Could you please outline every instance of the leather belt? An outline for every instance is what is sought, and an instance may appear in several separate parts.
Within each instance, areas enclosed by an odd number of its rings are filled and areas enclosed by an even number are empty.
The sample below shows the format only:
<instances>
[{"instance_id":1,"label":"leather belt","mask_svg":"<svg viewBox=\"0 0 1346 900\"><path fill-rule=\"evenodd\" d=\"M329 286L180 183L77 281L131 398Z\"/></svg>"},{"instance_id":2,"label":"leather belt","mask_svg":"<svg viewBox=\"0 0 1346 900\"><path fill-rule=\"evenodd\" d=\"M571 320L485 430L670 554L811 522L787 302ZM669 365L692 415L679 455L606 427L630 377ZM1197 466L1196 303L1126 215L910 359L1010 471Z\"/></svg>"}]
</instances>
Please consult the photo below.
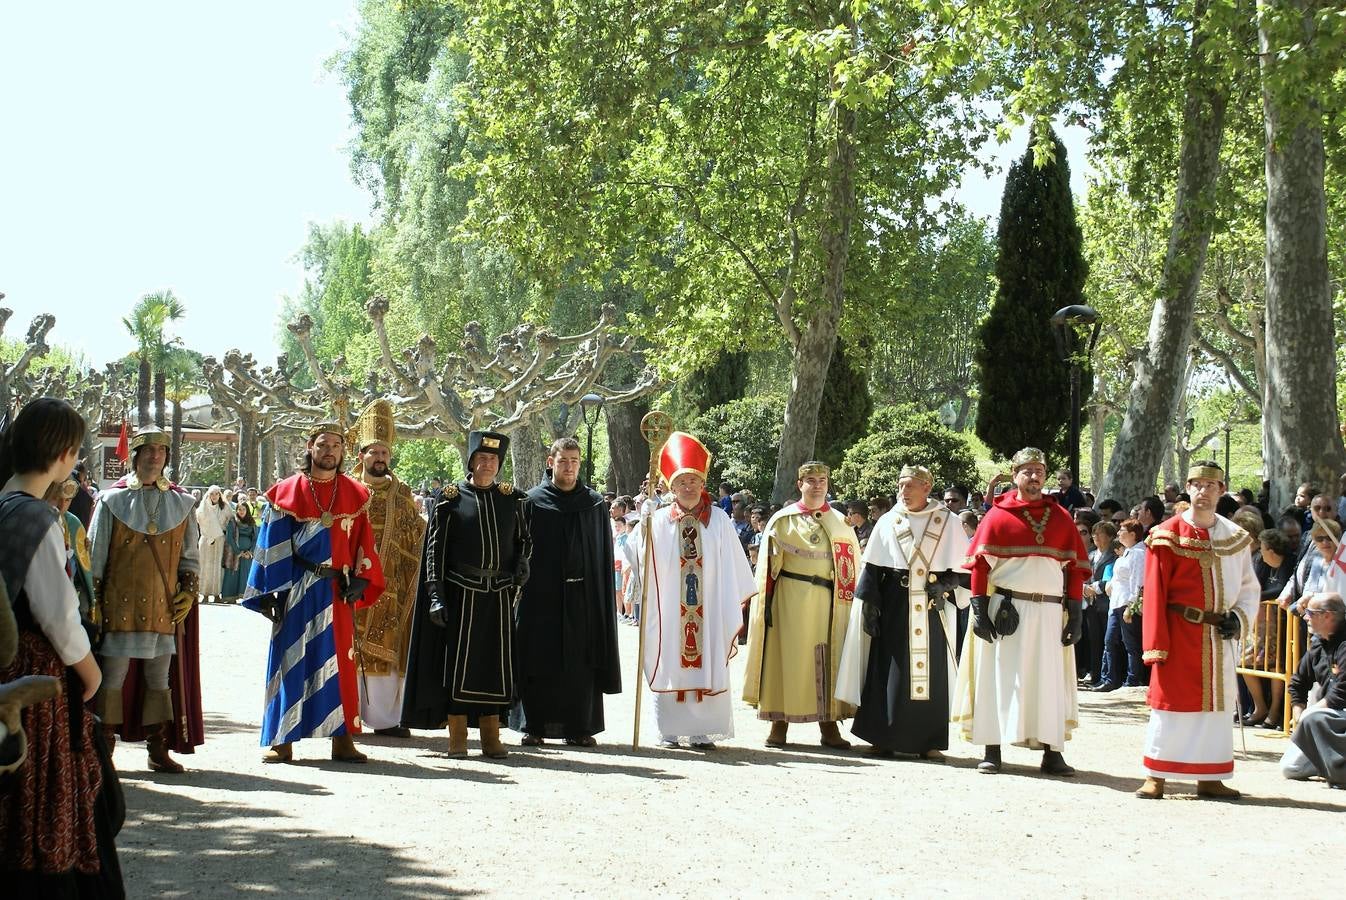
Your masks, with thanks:
<instances>
[{"instance_id":1,"label":"leather belt","mask_svg":"<svg viewBox=\"0 0 1346 900\"><path fill-rule=\"evenodd\" d=\"M793 572L786 570L782 570L778 573L778 577L788 578L826 588L830 590L834 589L834 580L818 576L811 576Z\"/></svg>"},{"instance_id":2,"label":"leather belt","mask_svg":"<svg viewBox=\"0 0 1346 900\"><path fill-rule=\"evenodd\" d=\"M1167 610L1178 612L1183 620L1193 624L1215 626L1221 624L1224 619L1224 614L1206 611L1201 608L1177 603L1167 603Z\"/></svg>"},{"instance_id":3,"label":"leather belt","mask_svg":"<svg viewBox=\"0 0 1346 900\"><path fill-rule=\"evenodd\" d=\"M339 577L342 573L339 569L326 565L312 563L301 555L293 554L294 558L302 568L314 574L317 578L322 579Z\"/></svg>"},{"instance_id":4,"label":"leather belt","mask_svg":"<svg viewBox=\"0 0 1346 900\"><path fill-rule=\"evenodd\" d=\"M497 570L487 570L464 564L455 564L450 567L457 574L473 578L513 578L515 573Z\"/></svg>"},{"instance_id":5,"label":"leather belt","mask_svg":"<svg viewBox=\"0 0 1346 900\"><path fill-rule=\"evenodd\" d=\"M1061 604L1063 598L1059 596L1046 595L1041 593L1016 591L1012 591L1007 589L1001 589L997 592L1009 599L1017 599L1030 602L1041 603Z\"/></svg>"}]
</instances>

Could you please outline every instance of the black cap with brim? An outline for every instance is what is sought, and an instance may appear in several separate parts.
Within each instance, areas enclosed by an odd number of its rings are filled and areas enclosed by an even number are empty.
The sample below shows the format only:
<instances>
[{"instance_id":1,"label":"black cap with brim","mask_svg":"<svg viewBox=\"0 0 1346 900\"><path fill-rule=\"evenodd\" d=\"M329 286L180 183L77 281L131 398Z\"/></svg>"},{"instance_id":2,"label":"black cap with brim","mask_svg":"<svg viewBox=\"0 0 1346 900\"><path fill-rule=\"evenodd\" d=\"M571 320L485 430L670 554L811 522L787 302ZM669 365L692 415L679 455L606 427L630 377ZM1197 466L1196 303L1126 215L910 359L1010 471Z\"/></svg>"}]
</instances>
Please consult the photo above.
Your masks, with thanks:
<instances>
[{"instance_id":1,"label":"black cap with brim","mask_svg":"<svg viewBox=\"0 0 1346 900\"><path fill-rule=\"evenodd\" d=\"M469 433L467 458L470 465L473 454L479 452L492 453L498 457L503 466L509 443L509 437L505 434L489 431L473 431Z\"/></svg>"}]
</instances>

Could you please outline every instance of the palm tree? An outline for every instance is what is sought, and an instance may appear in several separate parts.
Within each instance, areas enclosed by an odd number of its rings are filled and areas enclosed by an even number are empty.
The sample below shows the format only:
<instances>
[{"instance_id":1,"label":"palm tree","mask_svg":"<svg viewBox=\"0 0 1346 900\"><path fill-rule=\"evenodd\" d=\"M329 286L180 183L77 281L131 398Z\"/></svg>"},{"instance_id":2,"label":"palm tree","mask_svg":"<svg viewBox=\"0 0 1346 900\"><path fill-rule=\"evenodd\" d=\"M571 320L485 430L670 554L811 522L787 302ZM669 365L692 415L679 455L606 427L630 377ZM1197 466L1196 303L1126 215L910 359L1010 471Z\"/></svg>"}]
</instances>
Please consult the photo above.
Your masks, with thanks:
<instances>
[{"instance_id":1,"label":"palm tree","mask_svg":"<svg viewBox=\"0 0 1346 900\"><path fill-rule=\"evenodd\" d=\"M201 374L199 356L179 346L174 346L169 350L164 364L156 373L156 379L162 374L166 383L165 397L173 403L170 458L175 469L174 476L180 482L185 476L182 453L182 427L183 417L182 404L197 391Z\"/></svg>"},{"instance_id":2,"label":"palm tree","mask_svg":"<svg viewBox=\"0 0 1346 900\"><path fill-rule=\"evenodd\" d=\"M137 386L138 425L142 427L149 423L151 399L151 368L159 372L154 378L154 397L156 408L156 422L161 428L164 424L165 402L165 380L163 370L170 351L178 341L166 339L165 325L169 322L181 319L185 314L185 306L169 289L144 295L133 308L130 316L121 319L124 326L137 342L136 356L139 366Z\"/></svg>"}]
</instances>

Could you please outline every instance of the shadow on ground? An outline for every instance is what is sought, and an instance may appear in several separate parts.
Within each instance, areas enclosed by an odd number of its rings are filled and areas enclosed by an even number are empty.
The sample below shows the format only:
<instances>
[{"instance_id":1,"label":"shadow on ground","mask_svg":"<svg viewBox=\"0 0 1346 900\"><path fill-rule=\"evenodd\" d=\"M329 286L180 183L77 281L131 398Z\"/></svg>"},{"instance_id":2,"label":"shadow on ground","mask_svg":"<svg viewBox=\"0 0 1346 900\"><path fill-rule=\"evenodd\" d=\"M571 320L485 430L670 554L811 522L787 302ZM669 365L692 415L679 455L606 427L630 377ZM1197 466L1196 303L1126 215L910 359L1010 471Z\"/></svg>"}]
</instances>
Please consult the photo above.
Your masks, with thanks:
<instances>
[{"instance_id":1,"label":"shadow on ground","mask_svg":"<svg viewBox=\"0 0 1346 900\"><path fill-rule=\"evenodd\" d=\"M149 789L129 779L124 785L129 817L117 841L128 897L168 896L231 897L254 892L284 897L359 896L393 898L474 896L481 892L463 886L461 878L448 863L431 869L403 856L400 849L348 836L322 833L275 823L293 817L286 811L245 806L228 802L204 801Z\"/></svg>"}]
</instances>

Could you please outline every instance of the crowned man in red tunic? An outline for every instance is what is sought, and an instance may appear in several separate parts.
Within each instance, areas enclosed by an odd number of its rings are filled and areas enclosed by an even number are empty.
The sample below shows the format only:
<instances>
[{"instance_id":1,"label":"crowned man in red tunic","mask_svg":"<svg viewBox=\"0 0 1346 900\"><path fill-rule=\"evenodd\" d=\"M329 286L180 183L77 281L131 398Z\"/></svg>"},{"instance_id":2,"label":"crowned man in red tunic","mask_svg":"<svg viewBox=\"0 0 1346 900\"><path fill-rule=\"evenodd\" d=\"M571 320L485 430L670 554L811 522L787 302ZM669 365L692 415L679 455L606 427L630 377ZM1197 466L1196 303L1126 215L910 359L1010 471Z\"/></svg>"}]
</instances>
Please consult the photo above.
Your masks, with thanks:
<instances>
[{"instance_id":1,"label":"crowned man in red tunic","mask_svg":"<svg viewBox=\"0 0 1346 900\"><path fill-rule=\"evenodd\" d=\"M986 745L984 758L977 768L985 774L1000 771L1002 743L1043 750L1041 772L1069 777L1075 771L1063 760L1062 751L1079 716L1073 645L1082 637L1082 581L1091 570L1085 546L1067 511L1042 491L1047 470L1045 453L1035 448L1025 448L1012 457L1012 477L1016 490L1000 495L976 531L965 567L971 571L972 640L965 641L951 717L971 743Z\"/></svg>"},{"instance_id":2,"label":"crowned man in red tunic","mask_svg":"<svg viewBox=\"0 0 1346 900\"><path fill-rule=\"evenodd\" d=\"M1225 473L1213 460L1195 462L1186 479L1192 508L1153 527L1148 536L1142 615L1143 661L1153 668L1148 698L1151 709L1143 763L1147 779L1136 795L1148 799L1162 799L1166 779L1197 780L1199 797L1236 800L1241 794L1223 783L1233 772L1233 718L1237 696L1235 643L1257 613L1261 589L1253 568L1247 531L1214 511L1225 488Z\"/></svg>"}]
</instances>

